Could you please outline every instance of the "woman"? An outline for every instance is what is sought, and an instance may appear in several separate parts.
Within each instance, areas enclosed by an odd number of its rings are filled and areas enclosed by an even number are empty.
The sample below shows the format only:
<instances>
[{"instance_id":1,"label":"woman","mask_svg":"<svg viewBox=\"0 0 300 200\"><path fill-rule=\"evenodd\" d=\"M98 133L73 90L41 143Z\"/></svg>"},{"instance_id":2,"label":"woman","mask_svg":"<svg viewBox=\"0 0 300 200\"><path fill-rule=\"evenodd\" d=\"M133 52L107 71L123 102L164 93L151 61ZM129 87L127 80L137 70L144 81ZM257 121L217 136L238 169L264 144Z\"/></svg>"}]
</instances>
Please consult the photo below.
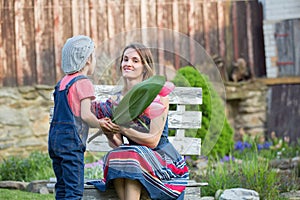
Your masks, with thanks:
<instances>
[{"instance_id":1,"label":"woman","mask_svg":"<svg viewBox=\"0 0 300 200\"><path fill-rule=\"evenodd\" d=\"M146 189L151 199L183 199L185 186L186 186L188 177L188 169L184 160L168 140L168 131L167 116L169 108L168 96L158 96L160 102L165 108L161 114L152 119L143 114L133 121L135 125L134 128L119 126L119 133L115 134L106 134L110 144L114 149L107 154L104 159L104 178L102 182L93 182L94 185L101 190L105 190L109 183L113 182L118 195L121 200L128 200L139 199L142 187ZM104 104L93 104L94 110L103 109L111 113L110 109L135 85L147 79L153 75L154 65L151 51L142 44L129 44L123 51L120 64L120 70L124 79L124 88L119 96L114 100L110 99ZM113 128L103 127L104 132L115 132L117 128ZM98 118L109 117L110 114L105 115L101 112L96 112ZM130 145L123 145L123 136L128 139Z\"/></svg>"}]
</instances>

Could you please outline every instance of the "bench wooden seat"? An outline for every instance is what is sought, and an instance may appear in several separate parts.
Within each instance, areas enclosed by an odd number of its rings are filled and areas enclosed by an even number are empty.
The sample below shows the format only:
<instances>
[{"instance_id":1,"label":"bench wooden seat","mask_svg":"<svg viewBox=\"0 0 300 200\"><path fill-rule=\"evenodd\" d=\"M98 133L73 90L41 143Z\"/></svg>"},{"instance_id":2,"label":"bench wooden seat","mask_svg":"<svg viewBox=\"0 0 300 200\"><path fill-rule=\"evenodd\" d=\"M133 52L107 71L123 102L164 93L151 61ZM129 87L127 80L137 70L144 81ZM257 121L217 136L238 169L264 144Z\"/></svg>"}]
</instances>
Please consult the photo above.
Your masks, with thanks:
<instances>
[{"instance_id":1,"label":"bench wooden seat","mask_svg":"<svg viewBox=\"0 0 300 200\"><path fill-rule=\"evenodd\" d=\"M196 134L197 129L201 128L201 120L202 114L198 109L198 105L202 104L202 88L186 87L176 87L174 91L169 94L170 109L168 115L168 121L169 129L175 129L175 136L169 137L170 141L182 156L193 155L201 155L201 138L185 137L185 130L188 129L194 130ZM106 199L118 199L117 195L113 188L111 188L105 192L101 192L92 186L90 185L85 185L84 195L83 199L89 200L94 199ZM104 101L112 95L120 91L122 88L121 86L103 85L95 85L96 101ZM92 152L107 152L112 149L108 144L107 138L103 135L100 135L87 144L87 151ZM200 187L208 185L207 183L200 183L193 180L189 180L185 193L185 200L192 200L199 199L201 195ZM144 190L141 195L141 199L150 199ZM55 179L52 179L48 185L49 188L54 188ZM193 105L194 110L186 109L186 105ZM50 122L53 111L53 109L50 109ZM89 138L93 136L93 134L89 134ZM94 132L99 131L95 129ZM171 109L175 107L175 110ZM93 129L91 129L92 133ZM170 106L175 105L177 106Z\"/></svg>"}]
</instances>

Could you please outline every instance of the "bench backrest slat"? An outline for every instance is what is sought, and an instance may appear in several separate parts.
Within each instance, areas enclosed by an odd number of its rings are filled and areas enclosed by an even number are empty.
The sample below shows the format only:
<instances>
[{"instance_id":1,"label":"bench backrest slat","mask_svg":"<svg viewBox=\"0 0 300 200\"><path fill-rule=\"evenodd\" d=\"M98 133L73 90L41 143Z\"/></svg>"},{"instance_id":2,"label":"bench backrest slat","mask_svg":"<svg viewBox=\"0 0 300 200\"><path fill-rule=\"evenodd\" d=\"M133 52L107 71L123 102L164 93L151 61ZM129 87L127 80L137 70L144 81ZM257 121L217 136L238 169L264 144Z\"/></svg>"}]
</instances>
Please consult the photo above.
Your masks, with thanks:
<instances>
[{"instance_id":1,"label":"bench backrest slat","mask_svg":"<svg viewBox=\"0 0 300 200\"><path fill-rule=\"evenodd\" d=\"M176 104L193 105L202 104L202 90L201 88L189 87L175 87L174 91L172 91L169 95L169 103L172 104ZM94 87L96 95L96 100L104 100L110 97L111 95L116 94L122 90L122 86L118 85L117 86L109 85L94 85Z\"/></svg>"},{"instance_id":2,"label":"bench backrest slat","mask_svg":"<svg viewBox=\"0 0 300 200\"><path fill-rule=\"evenodd\" d=\"M202 116L201 112L197 111L174 111L170 110L168 116L168 122L169 128L180 129L196 129L201 128L201 116Z\"/></svg>"},{"instance_id":3,"label":"bench backrest slat","mask_svg":"<svg viewBox=\"0 0 300 200\"><path fill-rule=\"evenodd\" d=\"M176 104L193 105L198 105L202 104L202 88L190 87L175 87L174 91L172 91L169 95L169 104Z\"/></svg>"}]
</instances>

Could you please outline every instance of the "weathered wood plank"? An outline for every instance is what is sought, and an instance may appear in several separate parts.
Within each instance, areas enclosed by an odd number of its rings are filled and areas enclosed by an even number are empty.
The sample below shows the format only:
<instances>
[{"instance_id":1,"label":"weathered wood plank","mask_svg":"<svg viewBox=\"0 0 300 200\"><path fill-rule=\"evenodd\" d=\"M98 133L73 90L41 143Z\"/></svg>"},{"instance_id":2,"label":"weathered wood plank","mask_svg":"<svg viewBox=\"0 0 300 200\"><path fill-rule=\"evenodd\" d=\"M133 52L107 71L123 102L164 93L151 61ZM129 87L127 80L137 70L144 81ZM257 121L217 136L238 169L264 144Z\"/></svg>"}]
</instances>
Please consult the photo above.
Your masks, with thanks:
<instances>
[{"instance_id":1,"label":"weathered wood plank","mask_svg":"<svg viewBox=\"0 0 300 200\"><path fill-rule=\"evenodd\" d=\"M202 46L204 46L205 45L204 40L204 29L203 22L204 24L203 13L203 2L195 0L194 7L195 5L195 11L194 16L195 20L194 25L195 32L194 39Z\"/></svg>"},{"instance_id":2,"label":"weathered wood plank","mask_svg":"<svg viewBox=\"0 0 300 200\"><path fill-rule=\"evenodd\" d=\"M101 199L110 200L118 200L116 193L117 192L113 189L115 188L109 188L109 190L105 192L101 192L92 186L85 185L84 198L82 199L87 200L97 200ZM194 187L192 186L195 182L192 180L189 181L190 186L186 187L184 199L187 200L195 200L199 199L201 194L200 187ZM142 190L142 191L140 200L150 200L150 199L145 189Z\"/></svg>"},{"instance_id":3,"label":"weathered wood plank","mask_svg":"<svg viewBox=\"0 0 300 200\"><path fill-rule=\"evenodd\" d=\"M35 43L34 36L35 38L34 25L34 10L33 1L16 0L14 9L15 17L15 24L16 46L16 55L17 81L18 85L32 85L36 83L37 76L36 71L36 64Z\"/></svg>"},{"instance_id":4,"label":"weathered wood plank","mask_svg":"<svg viewBox=\"0 0 300 200\"><path fill-rule=\"evenodd\" d=\"M242 57L247 61L249 60L248 55L248 46L247 29L250 27L247 27L247 15L244 14L247 12L246 7L246 2L244 1L237 1L233 3L237 4L236 5L236 18L237 16L236 22L237 30L238 34L236 35L237 39L237 43L238 48L237 51L237 55L238 57Z\"/></svg>"},{"instance_id":5,"label":"weathered wood plank","mask_svg":"<svg viewBox=\"0 0 300 200\"><path fill-rule=\"evenodd\" d=\"M234 55L233 46L234 45L233 38L233 28L232 24L233 21L231 13L232 13L232 1L226 1L225 3L224 1L225 23L225 27L224 25L225 33L225 50L226 48L225 55L225 62L227 65L227 72L229 75L229 69L231 64L234 59Z\"/></svg>"},{"instance_id":6,"label":"weathered wood plank","mask_svg":"<svg viewBox=\"0 0 300 200\"><path fill-rule=\"evenodd\" d=\"M182 155L201 155L201 139L199 138L181 137L169 137L169 140L173 145L178 152Z\"/></svg>"},{"instance_id":7,"label":"weathered wood plank","mask_svg":"<svg viewBox=\"0 0 300 200\"><path fill-rule=\"evenodd\" d=\"M124 30L125 23L121 23L119 22L124 22L124 0L112 1L108 0L107 3L108 23L108 37L111 39L108 44L109 48L109 55L114 57L111 58L117 59L120 53L120 47L124 46L125 48L125 41L124 34L125 28ZM117 67L111 67L110 70L111 79L113 80L117 80L118 74Z\"/></svg>"},{"instance_id":8,"label":"weathered wood plank","mask_svg":"<svg viewBox=\"0 0 300 200\"><path fill-rule=\"evenodd\" d=\"M156 18L156 0L141 0L140 4L141 8L140 15L141 20L141 24L142 32L141 31L142 37L142 43L146 45L148 45L152 42L153 38L152 39L151 34L148 33L147 28L150 27L157 27ZM156 56L153 57L156 58Z\"/></svg>"},{"instance_id":9,"label":"weathered wood plank","mask_svg":"<svg viewBox=\"0 0 300 200\"><path fill-rule=\"evenodd\" d=\"M137 29L139 27L141 26L140 11L140 1L132 0L126 0L124 3L124 19L125 25L124 27L125 31L132 31L130 33L131 34L126 34L125 43L126 44L128 44L139 41L140 37L140 33ZM133 30L135 29L137 30L133 31L131 30Z\"/></svg>"},{"instance_id":10,"label":"weathered wood plank","mask_svg":"<svg viewBox=\"0 0 300 200\"><path fill-rule=\"evenodd\" d=\"M278 138L283 138L288 141L288 143L299 146L299 138L300 122L299 124L300 118L300 102L299 98L300 94L300 84L287 84L285 85L272 85L269 89L269 95L268 99L270 100L269 105L269 111L267 114L267 124L268 136L270 139L274 133Z\"/></svg>"},{"instance_id":11,"label":"weathered wood plank","mask_svg":"<svg viewBox=\"0 0 300 200\"><path fill-rule=\"evenodd\" d=\"M187 35L187 37L189 33L188 20L188 6L187 2L183 1L178 1L178 6L179 24L179 32ZM184 40L185 42L184 43L180 41L180 53L179 55L181 56L180 63L180 67L183 67L191 64L189 62L190 58L189 43L188 41Z\"/></svg>"},{"instance_id":12,"label":"weathered wood plank","mask_svg":"<svg viewBox=\"0 0 300 200\"><path fill-rule=\"evenodd\" d=\"M179 38L176 33L173 34L176 34L174 37L174 55L175 53L174 59L174 63L175 69L179 69L180 67L180 38ZM177 32L179 32L179 9L178 2L179 1L175 0L172 5L172 10L173 16L172 14L173 26L173 30Z\"/></svg>"},{"instance_id":13,"label":"weathered wood plank","mask_svg":"<svg viewBox=\"0 0 300 200\"><path fill-rule=\"evenodd\" d=\"M97 24L98 42L102 42L107 39L108 39L108 15L107 11L108 9L106 0L93 0L95 1L94 3L96 7L95 8L97 12L96 16L97 18ZM101 44L97 43L97 47L96 48ZM107 49L105 49L106 53L108 48Z\"/></svg>"},{"instance_id":14,"label":"weathered wood plank","mask_svg":"<svg viewBox=\"0 0 300 200\"><path fill-rule=\"evenodd\" d=\"M175 87L174 91L172 91L169 95L169 103L172 104L184 104L188 105L190 104L194 105L198 104L202 104L202 88L198 88L188 87L190 88L182 87Z\"/></svg>"},{"instance_id":15,"label":"weathered wood plank","mask_svg":"<svg viewBox=\"0 0 300 200\"><path fill-rule=\"evenodd\" d=\"M157 18L157 27L159 28L157 34L157 56L158 64L155 65L157 74L162 75L164 75L164 68L162 64L163 63L165 62L164 55L164 50L163 52L164 46L164 38L163 31L159 30L160 28L164 28L165 22L164 15L163 17L164 9L164 0L157 0L157 14L156 12Z\"/></svg>"},{"instance_id":16,"label":"weathered wood plank","mask_svg":"<svg viewBox=\"0 0 300 200\"><path fill-rule=\"evenodd\" d=\"M105 192L102 192L97 189L92 185L88 185L86 184L85 183L84 188L83 200L118 200L119 198L117 197L115 189L112 187L108 188ZM187 200L196 200L200 198L201 194L200 186L205 186L208 184L206 183L198 183L193 180L188 180L188 186L186 187L184 199ZM145 189L142 189L140 200L150 200L150 199ZM51 177L50 181L51 182L47 184L48 189L50 190L54 190L54 185L56 181L56 179Z\"/></svg>"},{"instance_id":17,"label":"weathered wood plank","mask_svg":"<svg viewBox=\"0 0 300 200\"><path fill-rule=\"evenodd\" d=\"M289 84L300 84L300 77L293 77L289 76L291 77L287 77L271 78L259 78L255 80L262 82L267 85L271 86L272 85Z\"/></svg>"},{"instance_id":18,"label":"weathered wood plank","mask_svg":"<svg viewBox=\"0 0 300 200\"><path fill-rule=\"evenodd\" d=\"M54 42L53 37L54 39L53 26L53 13L51 8L52 4L51 5L52 1L48 0L36 0L34 5L35 9L34 8L35 14L34 12L35 21L34 26L35 24L35 37L36 57L37 84L46 84L50 85L54 83L55 77L55 73Z\"/></svg>"},{"instance_id":19,"label":"weathered wood plank","mask_svg":"<svg viewBox=\"0 0 300 200\"><path fill-rule=\"evenodd\" d=\"M204 34L204 47L209 55L211 53L210 44L209 39L210 41L210 37L209 30L210 32L209 17L209 9L210 3L205 3L207 4L203 4L203 18Z\"/></svg>"},{"instance_id":20,"label":"weathered wood plank","mask_svg":"<svg viewBox=\"0 0 300 200\"><path fill-rule=\"evenodd\" d=\"M218 28L216 25L218 24L218 20L217 3L215 2L210 2L206 4L204 4L206 8L207 21L205 23L205 36L206 44L205 48L208 48L208 54L211 55L219 55L218 34Z\"/></svg>"},{"instance_id":21,"label":"weathered wood plank","mask_svg":"<svg viewBox=\"0 0 300 200\"><path fill-rule=\"evenodd\" d=\"M202 104L202 88L190 87L175 87L175 88L169 95L169 103L172 104L182 104L191 105ZM112 95L114 95L118 93L122 90L122 86L120 84L119 86L113 85L94 85L96 96L96 100L104 100L111 96Z\"/></svg>"},{"instance_id":22,"label":"weathered wood plank","mask_svg":"<svg viewBox=\"0 0 300 200\"><path fill-rule=\"evenodd\" d=\"M238 36L239 32L238 31L238 24L237 26L238 21L237 16L238 18L237 2L233 1L231 5L232 5L231 14L232 12L231 20L232 18L232 31L233 47L233 57L234 61L238 59L239 57L239 53Z\"/></svg>"},{"instance_id":23,"label":"weathered wood plank","mask_svg":"<svg viewBox=\"0 0 300 200\"><path fill-rule=\"evenodd\" d=\"M254 61L253 44L253 35L252 31L253 31L252 23L252 19L251 14L252 14L251 10L251 6L250 3L247 3L246 6L246 15L247 33L246 31L247 36L247 40L248 58L248 65L250 70L251 77L255 77L254 65Z\"/></svg>"},{"instance_id":24,"label":"weathered wood plank","mask_svg":"<svg viewBox=\"0 0 300 200\"><path fill-rule=\"evenodd\" d=\"M172 66L173 63L174 57L174 48L173 35L172 31L165 31L164 34L164 45L165 49L164 56L166 63L164 63L165 67L169 62ZM163 8L164 12L163 13L164 23L164 28L166 28L168 30L172 30L173 26L173 18L171 14L169 13L172 13L172 5L173 4L165 2L167 3L164 3ZM168 74L165 68L165 72L164 75L167 76Z\"/></svg>"},{"instance_id":25,"label":"weathered wood plank","mask_svg":"<svg viewBox=\"0 0 300 200\"><path fill-rule=\"evenodd\" d=\"M97 11L99 8L99 4L98 6L99 1L95 0L89 0L89 9L90 33L89 37L90 36L94 42L97 48L99 42L98 33L98 24L97 15Z\"/></svg>"},{"instance_id":26,"label":"weathered wood plank","mask_svg":"<svg viewBox=\"0 0 300 200\"><path fill-rule=\"evenodd\" d=\"M201 127L201 116L202 118L201 112L195 111L171 111L170 109L168 116L169 120L169 126L170 128L181 129L187 129L189 128L194 129L192 128L196 129Z\"/></svg>"},{"instance_id":27,"label":"weathered wood plank","mask_svg":"<svg viewBox=\"0 0 300 200\"><path fill-rule=\"evenodd\" d=\"M263 7L261 2L257 1L248 1L251 7L251 12L252 32L253 54L253 58L254 62L253 64L256 77L266 77L265 53L264 48L264 43L262 42L264 37L263 30Z\"/></svg>"},{"instance_id":28,"label":"weathered wood plank","mask_svg":"<svg viewBox=\"0 0 300 200\"><path fill-rule=\"evenodd\" d=\"M219 51L218 56L219 54L221 58L224 58L225 54L225 18L224 14L225 14L224 2L222 2L218 1L217 3L218 21L218 37L219 47Z\"/></svg>"},{"instance_id":29,"label":"weathered wood plank","mask_svg":"<svg viewBox=\"0 0 300 200\"><path fill-rule=\"evenodd\" d=\"M295 75L300 76L300 46L299 42L294 42L294 69ZM294 19L293 22L293 31L294 41L300 41L300 19Z\"/></svg>"},{"instance_id":30,"label":"weathered wood plank","mask_svg":"<svg viewBox=\"0 0 300 200\"><path fill-rule=\"evenodd\" d=\"M0 86L17 86L17 82L16 61L15 35L14 12L14 1L0 0Z\"/></svg>"},{"instance_id":31,"label":"weathered wood plank","mask_svg":"<svg viewBox=\"0 0 300 200\"><path fill-rule=\"evenodd\" d=\"M277 64L278 68L278 76L281 77L286 76L290 76L295 73L293 73L293 61L294 59L293 50L292 31L291 33L292 26L291 21L284 21L277 23L275 26L275 35L276 43L278 58Z\"/></svg>"},{"instance_id":32,"label":"weathered wood plank","mask_svg":"<svg viewBox=\"0 0 300 200\"><path fill-rule=\"evenodd\" d=\"M194 41L192 39L195 35L195 12L196 14L195 6L195 2L194 0L190 0L188 6L189 6L188 13L188 26L190 41L189 45L190 55L190 63L195 63L195 57L196 55Z\"/></svg>"},{"instance_id":33,"label":"weathered wood plank","mask_svg":"<svg viewBox=\"0 0 300 200\"><path fill-rule=\"evenodd\" d=\"M72 36L72 7L72 3L71 1L67 1L53 0L54 26L54 34L55 64L55 69L56 73L55 78L55 84L63 75L63 73L61 69L61 53L63 46L67 39L68 38Z\"/></svg>"},{"instance_id":34,"label":"weathered wood plank","mask_svg":"<svg viewBox=\"0 0 300 200\"><path fill-rule=\"evenodd\" d=\"M171 142L181 155L201 155L201 139L197 138L185 137L171 137L170 135L169 140ZM101 135L94 139L89 143L87 143L87 151L96 152L107 152L113 149L108 145L108 141L106 137L107 136ZM93 134L90 134L89 137L93 137Z\"/></svg>"},{"instance_id":35,"label":"weathered wood plank","mask_svg":"<svg viewBox=\"0 0 300 200\"><path fill-rule=\"evenodd\" d=\"M4 23L2 20L5 18L5 6L3 0L0 0L0 32L0 87L3 86L3 79L5 74L4 73L6 67L7 69L6 53L4 48L3 47L3 38L2 27Z\"/></svg>"},{"instance_id":36,"label":"weathered wood plank","mask_svg":"<svg viewBox=\"0 0 300 200\"><path fill-rule=\"evenodd\" d=\"M90 36L89 16L87 12L89 11L88 1L82 0L73 0L72 3L72 21L73 35L80 35L78 34L86 35Z\"/></svg>"},{"instance_id":37,"label":"weathered wood plank","mask_svg":"<svg viewBox=\"0 0 300 200\"><path fill-rule=\"evenodd\" d=\"M96 84L114 84L113 82L113 78L107 78L108 74L110 74L111 73L106 71L110 69L107 65L109 62L110 56L114 56L110 53L110 42L108 41L109 35L108 29L109 25L108 17L108 5L107 0L93 0L94 9L92 9L96 11L96 18L97 27L95 27L97 32L97 39L95 42L96 46L96 50L97 63L95 71L93 75L93 83ZM112 82L103 82L104 80L110 81ZM115 73L115 69L111 69L114 70Z\"/></svg>"}]
</instances>

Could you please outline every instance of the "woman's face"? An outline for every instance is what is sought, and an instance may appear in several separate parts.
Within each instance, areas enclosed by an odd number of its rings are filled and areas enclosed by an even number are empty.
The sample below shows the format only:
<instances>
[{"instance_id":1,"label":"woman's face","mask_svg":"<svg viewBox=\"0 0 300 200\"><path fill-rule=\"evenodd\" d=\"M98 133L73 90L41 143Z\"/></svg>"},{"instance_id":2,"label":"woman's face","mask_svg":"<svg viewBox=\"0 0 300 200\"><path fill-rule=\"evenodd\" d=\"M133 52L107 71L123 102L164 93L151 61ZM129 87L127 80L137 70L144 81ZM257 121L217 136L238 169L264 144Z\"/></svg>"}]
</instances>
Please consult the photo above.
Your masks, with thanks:
<instances>
[{"instance_id":1,"label":"woman's face","mask_svg":"<svg viewBox=\"0 0 300 200\"><path fill-rule=\"evenodd\" d=\"M129 48L124 52L121 64L121 69L123 77L129 79L140 79L141 82L143 79L143 73L144 67L141 58L135 49Z\"/></svg>"}]
</instances>

